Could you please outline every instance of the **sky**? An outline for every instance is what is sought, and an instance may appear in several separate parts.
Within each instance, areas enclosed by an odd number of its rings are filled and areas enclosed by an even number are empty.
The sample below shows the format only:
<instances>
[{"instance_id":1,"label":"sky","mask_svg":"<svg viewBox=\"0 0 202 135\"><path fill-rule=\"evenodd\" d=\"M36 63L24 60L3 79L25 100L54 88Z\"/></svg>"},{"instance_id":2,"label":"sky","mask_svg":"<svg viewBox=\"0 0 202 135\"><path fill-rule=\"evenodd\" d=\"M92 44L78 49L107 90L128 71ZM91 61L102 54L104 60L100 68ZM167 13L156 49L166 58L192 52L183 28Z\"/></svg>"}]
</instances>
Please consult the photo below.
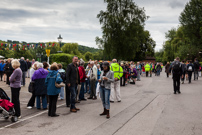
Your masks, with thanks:
<instances>
[{"instance_id":1,"label":"sky","mask_svg":"<svg viewBox=\"0 0 202 135\"><path fill-rule=\"evenodd\" d=\"M81 45L98 48L95 42L95 37L97 36L101 37L102 35L101 25L100 24L98 18L96 18L97 14L102 10L106 11L106 5L103 0L0 0L0 40L13 40L31 42L43 42L56 41L60 33L63 38L63 42L75 42ZM177 28L179 25L179 21L178 19L180 14L183 10L185 5L189 0L133 0L139 7L143 7L146 11L146 15L151 17L146 21L145 29L151 32L151 36L156 43L156 51L160 50L165 40L165 33L172 28Z\"/></svg>"}]
</instances>

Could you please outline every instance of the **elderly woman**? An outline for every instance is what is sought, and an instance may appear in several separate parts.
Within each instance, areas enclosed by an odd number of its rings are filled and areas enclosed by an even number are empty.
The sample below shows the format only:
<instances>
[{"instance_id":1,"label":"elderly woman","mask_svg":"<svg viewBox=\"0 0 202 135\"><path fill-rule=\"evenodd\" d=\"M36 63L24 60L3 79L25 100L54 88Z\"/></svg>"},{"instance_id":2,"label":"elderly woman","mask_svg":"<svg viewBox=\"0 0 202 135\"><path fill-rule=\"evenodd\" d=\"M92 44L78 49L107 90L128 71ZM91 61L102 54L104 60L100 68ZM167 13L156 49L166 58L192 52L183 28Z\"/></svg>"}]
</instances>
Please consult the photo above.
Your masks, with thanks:
<instances>
[{"instance_id":1,"label":"elderly woman","mask_svg":"<svg viewBox=\"0 0 202 135\"><path fill-rule=\"evenodd\" d=\"M32 96L29 101L27 105L28 110L29 109L32 109L33 108L35 103L35 99L36 97L34 93L32 93ZM38 62L35 62L32 66L32 68L30 70L30 78L32 78L32 77L34 73L37 69L37 66ZM32 80L32 79L30 79L30 83Z\"/></svg>"},{"instance_id":2,"label":"elderly woman","mask_svg":"<svg viewBox=\"0 0 202 135\"><path fill-rule=\"evenodd\" d=\"M20 65L19 61L15 59L15 60L12 61L12 68L15 69L13 73L11 75L9 81L10 81L11 93L12 98L12 102L14 105L15 112L15 116L18 116L16 117L21 118L20 100L19 100L21 85L22 74L22 70L20 69Z\"/></svg>"},{"instance_id":3,"label":"elderly woman","mask_svg":"<svg viewBox=\"0 0 202 135\"><path fill-rule=\"evenodd\" d=\"M41 109L41 102L42 100L42 105L44 110L47 109L47 98L46 100L47 89L45 85L45 79L48 74L48 71L43 68L43 64L42 63L38 63L37 66L38 70L35 71L31 79L35 82L34 85L34 94L36 95L37 103L37 109Z\"/></svg>"},{"instance_id":4,"label":"elderly woman","mask_svg":"<svg viewBox=\"0 0 202 135\"><path fill-rule=\"evenodd\" d=\"M109 119L110 117L110 112L109 114L110 108L110 99L111 87L111 83L114 82L114 72L111 71L109 65L109 63L108 62L104 62L103 65L103 69L104 69L101 73L101 77L99 81L100 83L100 94L102 101L102 103L104 108L104 112L101 114L100 115L100 116L107 115L106 118Z\"/></svg>"},{"instance_id":5,"label":"elderly woman","mask_svg":"<svg viewBox=\"0 0 202 135\"><path fill-rule=\"evenodd\" d=\"M79 97L80 102L82 100L86 101L85 96L84 98L84 93L85 89L84 91L85 87L84 89L85 79L87 78L85 72L84 65L84 61L80 61L80 62L79 66L80 64L79 68L79 72L81 87Z\"/></svg>"},{"instance_id":6,"label":"elderly woman","mask_svg":"<svg viewBox=\"0 0 202 135\"><path fill-rule=\"evenodd\" d=\"M55 117L59 116L60 115L56 114L56 107L57 103L58 95L60 92L61 88L57 88L55 85L55 83L56 83L60 84L62 81L63 83L63 81L59 73L58 72L58 68L57 64L52 64L50 68L50 70L47 76L45 82L46 87L47 85L47 93L49 97L49 105L48 116Z\"/></svg>"}]
</instances>

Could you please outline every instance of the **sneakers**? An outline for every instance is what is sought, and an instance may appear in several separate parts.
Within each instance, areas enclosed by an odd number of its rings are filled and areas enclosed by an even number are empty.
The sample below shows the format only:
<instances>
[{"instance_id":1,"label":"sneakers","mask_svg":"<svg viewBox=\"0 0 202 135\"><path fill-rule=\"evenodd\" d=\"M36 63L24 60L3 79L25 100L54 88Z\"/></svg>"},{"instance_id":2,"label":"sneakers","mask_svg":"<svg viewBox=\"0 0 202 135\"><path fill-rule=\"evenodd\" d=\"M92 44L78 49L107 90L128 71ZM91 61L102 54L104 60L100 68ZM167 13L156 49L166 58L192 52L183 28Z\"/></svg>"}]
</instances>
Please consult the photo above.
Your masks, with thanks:
<instances>
[{"instance_id":1,"label":"sneakers","mask_svg":"<svg viewBox=\"0 0 202 135\"><path fill-rule=\"evenodd\" d=\"M28 106L27 109L32 109L32 106Z\"/></svg>"},{"instance_id":2,"label":"sneakers","mask_svg":"<svg viewBox=\"0 0 202 135\"><path fill-rule=\"evenodd\" d=\"M19 116L18 119L21 119L23 117Z\"/></svg>"}]
</instances>

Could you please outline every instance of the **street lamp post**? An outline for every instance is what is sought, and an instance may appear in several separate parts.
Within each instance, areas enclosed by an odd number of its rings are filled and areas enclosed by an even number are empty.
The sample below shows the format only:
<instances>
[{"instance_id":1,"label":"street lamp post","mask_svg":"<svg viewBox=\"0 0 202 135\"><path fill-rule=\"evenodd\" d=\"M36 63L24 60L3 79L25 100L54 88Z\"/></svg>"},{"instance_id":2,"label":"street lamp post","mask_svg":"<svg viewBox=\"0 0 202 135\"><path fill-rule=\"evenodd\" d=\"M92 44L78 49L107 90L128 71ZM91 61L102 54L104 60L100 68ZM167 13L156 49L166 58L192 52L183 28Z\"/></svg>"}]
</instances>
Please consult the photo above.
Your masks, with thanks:
<instances>
[{"instance_id":1,"label":"street lamp post","mask_svg":"<svg viewBox=\"0 0 202 135\"><path fill-rule=\"evenodd\" d=\"M59 33L59 37L57 38L60 46L60 52L61 50L61 43L63 39Z\"/></svg>"}]
</instances>

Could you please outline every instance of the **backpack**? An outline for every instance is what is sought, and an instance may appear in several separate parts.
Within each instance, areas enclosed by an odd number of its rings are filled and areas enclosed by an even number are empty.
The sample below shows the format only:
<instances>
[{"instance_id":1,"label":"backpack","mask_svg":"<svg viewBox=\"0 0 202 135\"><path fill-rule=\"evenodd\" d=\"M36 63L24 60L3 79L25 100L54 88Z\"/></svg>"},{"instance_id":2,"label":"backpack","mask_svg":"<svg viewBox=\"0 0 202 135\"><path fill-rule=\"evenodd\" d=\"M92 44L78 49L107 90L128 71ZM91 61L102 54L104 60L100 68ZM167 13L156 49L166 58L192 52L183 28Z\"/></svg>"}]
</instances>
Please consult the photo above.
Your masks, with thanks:
<instances>
[{"instance_id":1,"label":"backpack","mask_svg":"<svg viewBox=\"0 0 202 135\"><path fill-rule=\"evenodd\" d=\"M66 81L66 73L64 72L60 72L60 75L63 81L64 84Z\"/></svg>"},{"instance_id":2,"label":"backpack","mask_svg":"<svg viewBox=\"0 0 202 135\"><path fill-rule=\"evenodd\" d=\"M188 69L188 71L193 71L192 66L189 66Z\"/></svg>"},{"instance_id":3,"label":"backpack","mask_svg":"<svg viewBox=\"0 0 202 135\"><path fill-rule=\"evenodd\" d=\"M181 66L180 62L176 62L174 63L173 64L173 70L175 73L179 73L180 72L180 68Z\"/></svg>"}]
</instances>

